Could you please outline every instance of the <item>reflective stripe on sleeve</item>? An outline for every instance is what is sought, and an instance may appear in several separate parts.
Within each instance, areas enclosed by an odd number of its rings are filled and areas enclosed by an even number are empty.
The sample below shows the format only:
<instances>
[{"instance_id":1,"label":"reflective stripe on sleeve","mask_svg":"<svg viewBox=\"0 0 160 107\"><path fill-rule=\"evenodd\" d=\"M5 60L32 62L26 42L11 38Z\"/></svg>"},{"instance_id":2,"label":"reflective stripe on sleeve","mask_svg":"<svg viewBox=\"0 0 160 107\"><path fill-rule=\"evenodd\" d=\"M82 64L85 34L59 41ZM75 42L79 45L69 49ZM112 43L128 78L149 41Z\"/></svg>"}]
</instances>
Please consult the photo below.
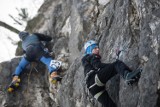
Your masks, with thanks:
<instances>
[{"instance_id":1,"label":"reflective stripe on sleeve","mask_svg":"<svg viewBox=\"0 0 160 107\"><path fill-rule=\"evenodd\" d=\"M99 92L95 95L94 96L95 99L97 100L103 93L104 92L106 91L104 90L103 90Z\"/></svg>"},{"instance_id":2,"label":"reflective stripe on sleeve","mask_svg":"<svg viewBox=\"0 0 160 107\"><path fill-rule=\"evenodd\" d=\"M106 85L102 83L99 79L97 75L95 77L95 82L97 85L98 86L103 86Z\"/></svg>"}]
</instances>

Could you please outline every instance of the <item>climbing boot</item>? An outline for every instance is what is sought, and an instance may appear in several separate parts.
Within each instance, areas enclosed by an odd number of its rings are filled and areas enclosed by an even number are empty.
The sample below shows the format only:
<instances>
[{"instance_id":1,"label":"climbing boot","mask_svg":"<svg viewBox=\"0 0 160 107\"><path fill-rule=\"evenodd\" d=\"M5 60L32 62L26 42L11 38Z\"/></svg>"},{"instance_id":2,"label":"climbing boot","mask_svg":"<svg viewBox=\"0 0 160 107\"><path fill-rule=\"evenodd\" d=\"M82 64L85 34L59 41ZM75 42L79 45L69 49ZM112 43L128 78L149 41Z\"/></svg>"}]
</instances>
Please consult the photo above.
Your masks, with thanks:
<instances>
[{"instance_id":1,"label":"climbing boot","mask_svg":"<svg viewBox=\"0 0 160 107\"><path fill-rule=\"evenodd\" d=\"M11 83L10 84L7 90L8 92L12 92L18 87L19 87L20 82L20 78L18 76L14 76Z\"/></svg>"},{"instance_id":2,"label":"climbing boot","mask_svg":"<svg viewBox=\"0 0 160 107\"><path fill-rule=\"evenodd\" d=\"M128 85L132 85L134 83L138 81L141 75L142 69L136 69L136 70L131 72L125 71L125 75L124 78L126 82Z\"/></svg>"},{"instance_id":3,"label":"climbing boot","mask_svg":"<svg viewBox=\"0 0 160 107\"><path fill-rule=\"evenodd\" d=\"M51 73L50 76L50 80L52 84L57 84L58 81L61 81L62 77L56 73L58 72L56 71L55 71Z\"/></svg>"}]
</instances>

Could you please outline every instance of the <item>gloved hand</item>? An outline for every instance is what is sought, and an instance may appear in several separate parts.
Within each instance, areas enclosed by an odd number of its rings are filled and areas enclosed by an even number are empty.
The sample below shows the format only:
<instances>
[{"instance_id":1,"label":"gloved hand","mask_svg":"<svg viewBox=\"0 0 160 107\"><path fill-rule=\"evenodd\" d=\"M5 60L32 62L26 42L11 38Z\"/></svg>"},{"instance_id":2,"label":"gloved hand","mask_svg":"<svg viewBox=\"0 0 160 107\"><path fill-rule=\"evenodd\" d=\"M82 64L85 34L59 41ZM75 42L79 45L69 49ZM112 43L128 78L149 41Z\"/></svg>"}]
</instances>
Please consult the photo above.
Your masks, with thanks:
<instances>
[{"instance_id":1,"label":"gloved hand","mask_svg":"<svg viewBox=\"0 0 160 107\"><path fill-rule=\"evenodd\" d=\"M141 75L142 69L140 68L141 69L137 69L134 71L126 73L126 75L124 77L125 80L128 85L132 85L133 83L138 82L139 79ZM127 72L127 71L126 70L126 72Z\"/></svg>"}]
</instances>

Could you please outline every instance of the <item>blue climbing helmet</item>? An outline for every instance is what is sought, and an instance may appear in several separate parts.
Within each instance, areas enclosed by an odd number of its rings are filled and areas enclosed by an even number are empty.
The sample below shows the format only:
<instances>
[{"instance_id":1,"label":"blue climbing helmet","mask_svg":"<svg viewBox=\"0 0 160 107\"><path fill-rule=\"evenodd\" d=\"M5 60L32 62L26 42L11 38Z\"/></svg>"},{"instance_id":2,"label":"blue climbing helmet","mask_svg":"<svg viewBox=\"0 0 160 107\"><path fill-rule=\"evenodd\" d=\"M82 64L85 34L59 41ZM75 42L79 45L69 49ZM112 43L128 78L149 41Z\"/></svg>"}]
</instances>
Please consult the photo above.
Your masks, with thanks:
<instances>
[{"instance_id":1,"label":"blue climbing helmet","mask_svg":"<svg viewBox=\"0 0 160 107\"><path fill-rule=\"evenodd\" d=\"M23 40L28 36L29 36L29 33L25 31L21 31L20 33L19 31L19 37L22 41Z\"/></svg>"},{"instance_id":2,"label":"blue climbing helmet","mask_svg":"<svg viewBox=\"0 0 160 107\"><path fill-rule=\"evenodd\" d=\"M85 52L85 54L92 54L92 50L97 47L98 47L98 43L97 42L93 40L90 40L86 42L84 46Z\"/></svg>"}]
</instances>

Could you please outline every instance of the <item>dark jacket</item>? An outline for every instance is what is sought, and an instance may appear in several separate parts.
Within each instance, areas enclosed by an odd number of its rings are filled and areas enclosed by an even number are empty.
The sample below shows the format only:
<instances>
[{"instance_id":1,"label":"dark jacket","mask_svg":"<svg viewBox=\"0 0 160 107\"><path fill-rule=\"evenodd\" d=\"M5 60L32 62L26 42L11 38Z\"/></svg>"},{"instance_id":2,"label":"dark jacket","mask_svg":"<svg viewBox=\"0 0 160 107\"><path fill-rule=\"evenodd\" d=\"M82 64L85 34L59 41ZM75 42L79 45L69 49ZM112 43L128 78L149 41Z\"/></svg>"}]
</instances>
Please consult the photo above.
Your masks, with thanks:
<instances>
[{"instance_id":1,"label":"dark jacket","mask_svg":"<svg viewBox=\"0 0 160 107\"><path fill-rule=\"evenodd\" d=\"M101 63L100 59L101 61L101 56L100 55L92 54L89 54L85 55L82 59L82 64L84 68L84 71L85 77L87 73L91 70L97 71L104 67L105 64L103 63Z\"/></svg>"},{"instance_id":2,"label":"dark jacket","mask_svg":"<svg viewBox=\"0 0 160 107\"><path fill-rule=\"evenodd\" d=\"M25 36L25 37L22 41L22 46L23 50L25 53L25 57L28 61L32 62L30 61L39 61L40 58L46 54L46 52L44 50L44 44L43 46L42 41L51 41L52 39L52 38L46 35L38 33L33 33L33 34Z\"/></svg>"},{"instance_id":3,"label":"dark jacket","mask_svg":"<svg viewBox=\"0 0 160 107\"><path fill-rule=\"evenodd\" d=\"M22 42L22 47L24 51L26 51L28 47L28 46L33 45L42 45L41 42L42 41L51 41L52 39L52 38L43 34L37 33L33 33L33 34L26 36Z\"/></svg>"}]
</instances>

